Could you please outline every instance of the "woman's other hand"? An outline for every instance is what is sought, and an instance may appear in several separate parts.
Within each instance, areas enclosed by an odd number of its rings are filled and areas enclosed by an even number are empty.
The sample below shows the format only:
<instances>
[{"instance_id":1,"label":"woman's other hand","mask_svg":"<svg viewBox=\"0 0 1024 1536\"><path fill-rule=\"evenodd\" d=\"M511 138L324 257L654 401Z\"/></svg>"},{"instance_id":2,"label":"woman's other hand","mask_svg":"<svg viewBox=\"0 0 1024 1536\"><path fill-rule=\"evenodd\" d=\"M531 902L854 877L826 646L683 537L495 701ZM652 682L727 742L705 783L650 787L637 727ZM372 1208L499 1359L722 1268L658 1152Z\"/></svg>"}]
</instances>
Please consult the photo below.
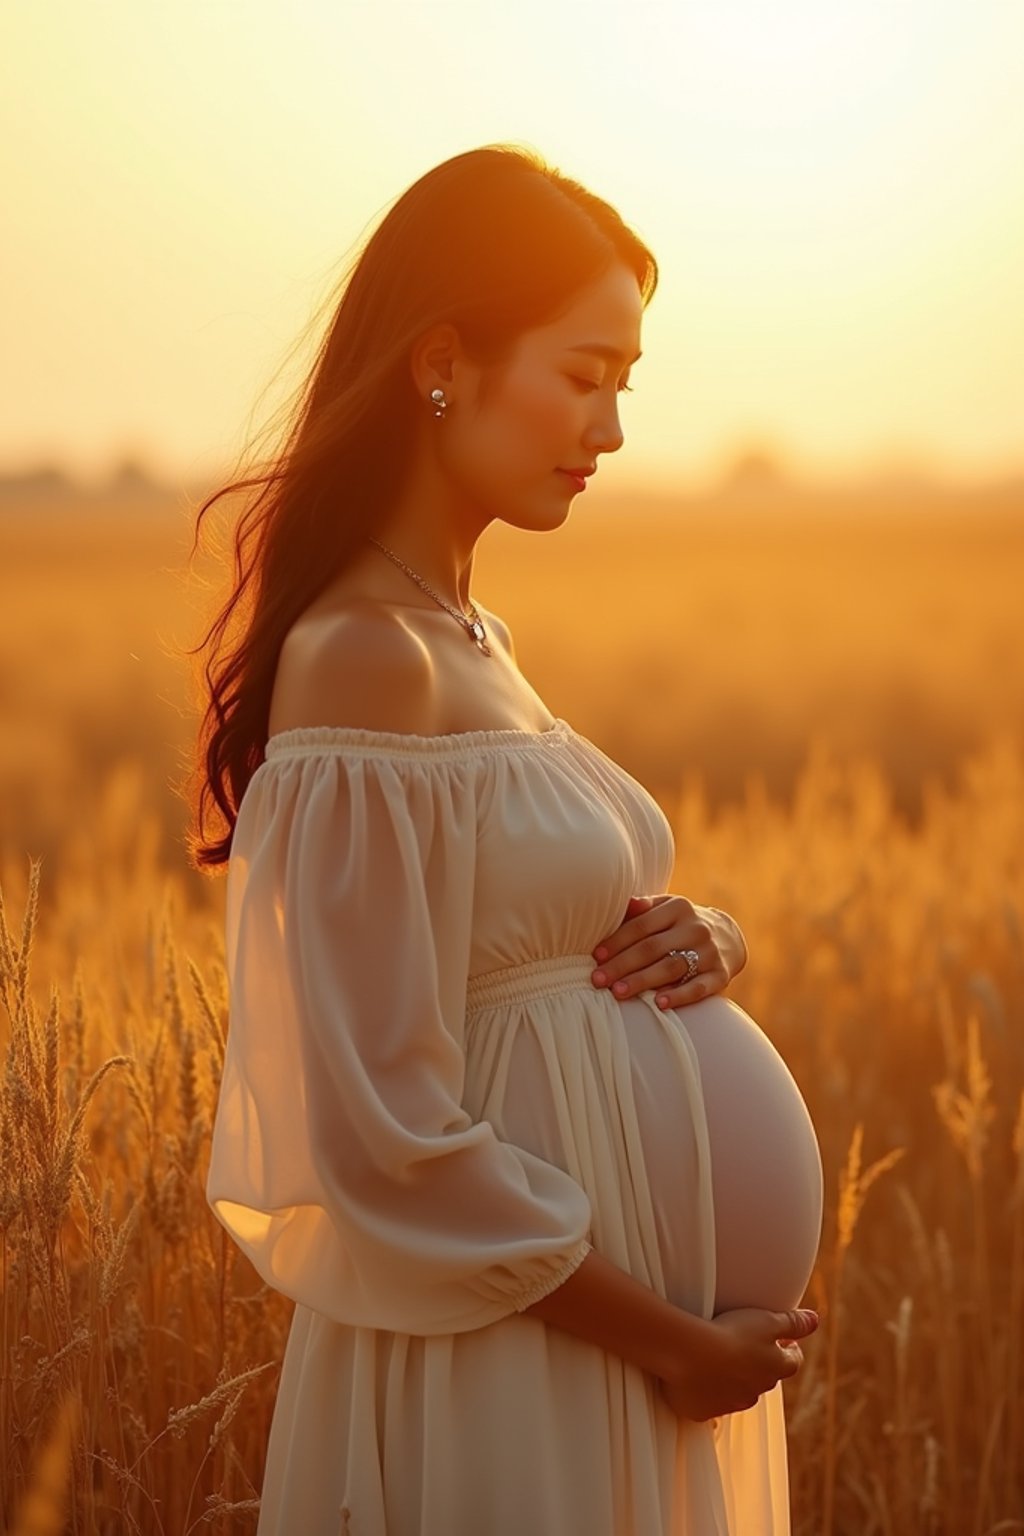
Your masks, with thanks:
<instances>
[{"instance_id":1,"label":"woman's other hand","mask_svg":"<svg viewBox=\"0 0 1024 1536\"><path fill-rule=\"evenodd\" d=\"M779 1380L797 1373L804 1357L798 1340L814 1332L818 1326L818 1314L804 1308L781 1312L757 1308L741 1308L723 1312L711 1320L704 1346L696 1356L692 1350L682 1357L668 1378L659 1378L659 1392L678 1417L702 1421L753 1407L762 1393L773 1389Z\"/></svg>"},{"instance_id":2,"label":"woman's other hand","mask_svg":"<svg viewBox=\"0 0 1024 1536\"><path fill-rule=\"evenodd\" d=\"M657 989L657 1003L664 1008L683 1006L723 990L748 961L747 945L738 924L730 915L717 908L695 904L682 895L631 896L623 923L592 951L597 967L592 977L595 987L608 986L620 1001L647 989ZM669 949L694 949L698 955L698 973L685 983L679 979L686 974L686 960L666 954Z\"/></svg>"}]
</instances>

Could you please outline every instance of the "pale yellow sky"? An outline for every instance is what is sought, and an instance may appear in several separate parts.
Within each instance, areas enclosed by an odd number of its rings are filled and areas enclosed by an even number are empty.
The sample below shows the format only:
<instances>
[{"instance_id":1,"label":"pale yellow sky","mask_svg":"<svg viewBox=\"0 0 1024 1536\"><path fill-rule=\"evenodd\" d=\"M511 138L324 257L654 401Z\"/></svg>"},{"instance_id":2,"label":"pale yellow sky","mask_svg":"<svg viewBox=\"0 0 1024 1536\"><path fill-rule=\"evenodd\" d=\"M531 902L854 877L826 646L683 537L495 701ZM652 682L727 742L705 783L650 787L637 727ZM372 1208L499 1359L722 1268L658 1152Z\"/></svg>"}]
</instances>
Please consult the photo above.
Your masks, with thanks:
<instances>
[{"instance_id":1,"label":"pale yellow sky","mask_svg":"<svg viewBox=\"0 0 1024 1536\"><path fill-rule=\"evenodd\" d=\"M124 453L142 455L163 475L216 475L280 396L264 389L356 243L407 184L448 155L497 139L527 143L609 200L653 247L662 271L621 415L627 440L613 468L621 483L656 477L694 485L713 479L741 448L767 444L798 473L844 475L898 461L963 482L1024 469L1024 15L1016 0L519 0L322 0L93 0L15 0L5 10L0 78L0 132L5 147L0 468L18 470L55 457L85 479L101 479Z\"/></svg>"}]
</instances>

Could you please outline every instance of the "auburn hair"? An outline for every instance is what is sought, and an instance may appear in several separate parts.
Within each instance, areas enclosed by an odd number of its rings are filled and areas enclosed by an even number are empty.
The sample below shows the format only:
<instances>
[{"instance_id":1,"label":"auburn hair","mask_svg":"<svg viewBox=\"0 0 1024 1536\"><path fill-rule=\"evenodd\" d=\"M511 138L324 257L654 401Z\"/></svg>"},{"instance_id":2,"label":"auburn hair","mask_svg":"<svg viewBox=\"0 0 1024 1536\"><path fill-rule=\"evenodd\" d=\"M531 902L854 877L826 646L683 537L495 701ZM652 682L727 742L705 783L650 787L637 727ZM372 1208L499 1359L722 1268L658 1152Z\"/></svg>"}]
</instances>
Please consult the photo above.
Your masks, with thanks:
<instances>
[{"instance_id":1,"label":"auburn hair","mask_svg":"<svg viewBox=\"0 0 1024 1536\"><path fill-rule=\"evenodd\" d=\"M659 273L654 255L608 203L553 167L533 148L500 142L460 153L429 170L400 195L342 273L340 297L307 374L286 409L280 447L205 498L197 511L192 556L206 515L225 496L248 493L234 527L234 574L229 593L198 645L184 653L202 660L195 670L202 716L184 795L192 818L186 841L191 865L200 870L227 863L241 797L264 756L273 683L283 639L305 609L358 552L366 536L382 526L410 466L416 412L422 411L408 362L416 340L435 323L452 322L467 353L486 370L508 360L521 333L551 322L569 307L577 294L619 261L635 272L645 307L655 292ZM224 826L218 833L207 826L214 806Z\"/></svg>"}]
</instances>

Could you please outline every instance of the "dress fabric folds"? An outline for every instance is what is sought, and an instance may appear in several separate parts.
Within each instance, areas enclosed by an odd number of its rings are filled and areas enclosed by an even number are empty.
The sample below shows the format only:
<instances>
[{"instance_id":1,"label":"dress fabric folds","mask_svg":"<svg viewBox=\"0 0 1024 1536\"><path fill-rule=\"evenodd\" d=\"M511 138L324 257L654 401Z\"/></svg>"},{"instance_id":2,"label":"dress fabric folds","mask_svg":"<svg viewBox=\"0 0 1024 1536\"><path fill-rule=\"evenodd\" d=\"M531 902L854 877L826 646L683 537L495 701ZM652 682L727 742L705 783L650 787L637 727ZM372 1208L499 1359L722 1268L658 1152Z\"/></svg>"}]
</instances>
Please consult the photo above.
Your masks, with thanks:
<instances>
[{"instance_id":1,"label":"dress fabric folds","mask_svg":"<svg viewBox=\"0 0 1024 1536\"><path fill-rule=\"evenodd\" d=\"M648 1373L523 1311L568 1278L592 1246L674 1303L709 1319L715 1312L715 1230L706 1118L685 1008L660 1010L649 992L630 1002L657 1036L659 1070L644 1068L623 1004L591 982L593 946L621 923L631 894L667 890L676 860L670 825L652 795L597 747L560 718L544 733L497 729L426 737L345 727L303 727L273 735L240 805L228 874L226 938L231 1017L205 1193L215 1215L267 1283L295 1301L267 1450L257 1536L754 1536L789 1536L788 1474L781 1383L745 1411L704 1423L677 1420ZM652 1140L652 1114L667 1130Z\"/></svg>"}]
</instances>

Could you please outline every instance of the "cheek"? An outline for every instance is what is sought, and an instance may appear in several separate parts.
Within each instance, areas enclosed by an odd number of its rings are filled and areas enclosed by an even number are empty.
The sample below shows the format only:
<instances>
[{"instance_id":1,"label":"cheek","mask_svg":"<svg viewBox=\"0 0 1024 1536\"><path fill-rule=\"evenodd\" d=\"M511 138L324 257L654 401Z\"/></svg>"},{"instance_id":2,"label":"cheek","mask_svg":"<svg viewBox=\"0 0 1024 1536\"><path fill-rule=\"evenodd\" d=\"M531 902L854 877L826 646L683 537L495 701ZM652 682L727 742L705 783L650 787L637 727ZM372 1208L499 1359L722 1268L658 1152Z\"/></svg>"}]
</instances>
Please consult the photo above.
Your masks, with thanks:
<instances>
[{"instance_id":1,"label":"cheek","mask_svg":"<svg viewBox=\"0 0 1024 1536\"><path fill-rule=\"evenodd\" d=\"M474 487L482 489L498 481L510 488L520 482L534 483L539 475L554 471L562 459L571 452L580 435L583 397L575 397L571 386L565 379L532 376L508 382L501 395L473 421L462 470Z\"/></svg>"},{"instance_id":2,"label":"cheek","mask_svg":"<svg viewBox=\"0 0 1024 1536\"><path fill-rule=\"evenodd\" d=\"M568 382L557 378L525 382L508 396L506 419L513 449L525 458L553 467L558 464L558 456L565 453L579 433L579 405Z\"/></svg>"}]
</instances>

